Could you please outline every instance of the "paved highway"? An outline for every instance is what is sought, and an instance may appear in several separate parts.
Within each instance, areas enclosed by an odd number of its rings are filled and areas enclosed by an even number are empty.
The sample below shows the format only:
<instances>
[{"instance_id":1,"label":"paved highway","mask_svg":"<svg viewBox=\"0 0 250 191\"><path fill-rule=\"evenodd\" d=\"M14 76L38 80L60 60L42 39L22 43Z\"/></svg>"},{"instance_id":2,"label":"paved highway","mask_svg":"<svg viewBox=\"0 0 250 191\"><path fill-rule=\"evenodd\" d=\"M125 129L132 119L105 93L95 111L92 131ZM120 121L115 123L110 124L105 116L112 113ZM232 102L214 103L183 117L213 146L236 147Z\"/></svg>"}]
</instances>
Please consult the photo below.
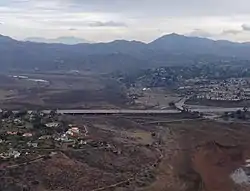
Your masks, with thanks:
<instances>
[{"instance_id":1,"label":"paved highway","mask_svg":"<svg viewBox=\"0 0 250 191\"><path fill-rule=\"evenodd\" d=\"M95 109L97 110L89 109L77 109L73 110L57 110L58 113L63 114L177 114L182 112L179 110L155 110L150 109L148 110L139 110L123 109L117 110L119 109ZM189 111L193 112L212 113L216 113L231 112L236 111L240 109L242 110L244 108L228 108L209 107L205 108L189 108Z\"/></svg>"},{"instance_id":2,"label":"paved highway","mask_svg":"<svg viewBox=\"0 0 250 191\"><path fill-rule=\"evenodd\" d=\"M110 114L176 114L180 113L184 106L190 111L193 112L198 111L196 112L209 113L216 113L231 112L239 110L241 110L244 108L226 108L212 107L208 107L196 108L190 105L185 105L185 100L186 102L187 97L180 99L179 101L175 103L177 109L150 109L146 110L130 109L59 109L58 108L57 113L64 114ZM49 113L51 111L49 110L44 110L45 113ZM2 112L1 108L0 112ZM28 111L31 112L33 111Z\"/></svg>"},{"instance_id":3,"label":"paved highway","mask_svg":"<svg viewBox=\"0 0 250 191\"><path fill-rule=\"evenodd\" d=\"M78 110L57 110L57 113L64 114L176 114L181 113L181 111L175 110L137 110L123 109L117 110L119 109L106 109L98 110L88 109L90 110L84 109L80 109Z\"/></svg>"}]
</instances>

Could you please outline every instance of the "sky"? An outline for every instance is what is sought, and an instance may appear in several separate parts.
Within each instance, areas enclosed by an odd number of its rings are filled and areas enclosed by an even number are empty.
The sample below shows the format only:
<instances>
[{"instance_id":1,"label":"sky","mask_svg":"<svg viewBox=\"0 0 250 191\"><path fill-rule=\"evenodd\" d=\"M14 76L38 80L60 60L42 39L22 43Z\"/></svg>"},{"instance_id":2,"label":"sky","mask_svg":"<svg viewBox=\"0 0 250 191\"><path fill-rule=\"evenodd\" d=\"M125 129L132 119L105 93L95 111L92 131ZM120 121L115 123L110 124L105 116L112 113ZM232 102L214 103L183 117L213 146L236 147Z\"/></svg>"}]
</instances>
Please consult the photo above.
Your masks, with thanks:
<instances>
[{"instance_id":1,"label":"sky","mask_svg":"<svg viewBox=\"0 0 250 191\"><path fill-rule=\"evenodd\" d=\"M206 37L213 39L222 39L241 42L246 41L250 41L250 0L148 0L0 0L0 34L10 36L16 39L22 40L28 37L33 37L56 38L62 36L73 36L96 42L104 41L102 42L111 41L117 39L136 40L149 42L163 35L175 32L176 33L192 36Z\"/></svg>"}]
</instances>

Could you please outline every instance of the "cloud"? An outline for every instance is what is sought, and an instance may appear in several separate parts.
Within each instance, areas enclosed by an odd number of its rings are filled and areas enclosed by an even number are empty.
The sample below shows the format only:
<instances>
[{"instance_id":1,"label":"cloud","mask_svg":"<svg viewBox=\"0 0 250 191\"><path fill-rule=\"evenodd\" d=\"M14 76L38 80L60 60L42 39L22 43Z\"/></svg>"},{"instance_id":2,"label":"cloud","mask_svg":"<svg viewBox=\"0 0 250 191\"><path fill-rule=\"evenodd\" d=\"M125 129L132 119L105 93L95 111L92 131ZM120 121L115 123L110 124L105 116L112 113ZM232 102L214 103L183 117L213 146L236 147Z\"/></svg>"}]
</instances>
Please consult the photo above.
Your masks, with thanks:
<instances>
[{"instance_id":1,"label":"cloud","mask_svg":"<svg viewBox=\"0 0 250 191\"><path fill-rule=\"evenodd\" d=\"M207 31L200 29L194 29L194 30L186 35L190 36L201 37L206 37L204 38L208 37L212 37L215 35Z\"/></svg>"},{"instance_id":2,"label":"cloud","mask_svg":"<svg viewBox=\"0 0 250 191\"><path fill-rule=\"evenodd\" d=\"M72 31L77 31L77 29L75 28L70 28L67 30Z\"/></svg>"},{"instance_id":3,"label":"cloud","mask_svg":"<svg viewBox=\"0 0 250 191\"><path fill-rule=\"evenodd\" d=\"M242 30L246 31L250 31L250 25L248 24L243 24L242 26Z\"/></svg>"},{"instance_id":4,"label":"cloud","mask_svg":"<svg viewBox=\"0 0 250 191\"><path fill-rule=\"evenodd\" d=\"M127 24L122 22L116 22L112 21L104 22L99 21L95 21L88 24L90 25L88 26L93 27L127 27Z\"/></svg>"},{"instance_id":5,"label":"cloud","mask_svg":"<svg viewBox=\"0 0 250 191\"><path fill-rule=\"evenodd\" d=\"M151 41L161 35L174 32L182 34L187 34L191 36L210 37L228 38L231 40L250 40L250 36L243 32L249 30L249 25L241 23L248 23L250 19L250 0L202 0L154 0L77 0L0 0L0 20L5 23L1 27L0 33L20 38L24 38L28 36L42 36L48 38L54 38L60 36L72 35L72 31L74 31L74 35L96 41L108 41L116 39L141 40L147 42ZM237 28L242 25L239 32ZM102 35L99 33L102 28Z\"/></svg>"},{"instance_id":6,"label":"cloud","mask_svg":"<svg viewBox=\"0 0 250 191\"><path fill-rule=\"evenodd\" d=\"M204 15L229 15L241 13L241 14L245 14L249 13L249 7L250 3L249 0L237 0L239 1L231 0L202 0L204 1L196 0L154 0L156 1L148 0L91 0L93 1L85 0L60 0L61 3L65 4L69 7L73 9L83 9L99 11L108 12L122 13L129 13L133 15L139 15L144 16L153 17L157 15L180 16L184 16L191 15L195 16Z\"/></svg>"},{"instance_id":7,"label":"cloud","mask_svg":"<svg viewBox=\"0 0 250 191\"><path fill-rule=\"evenodd\" d=\"M223 30L222 35L236 35L241 33L243 31L241 30L227 29L229 30Z\"/></svg>"}]
</instances>

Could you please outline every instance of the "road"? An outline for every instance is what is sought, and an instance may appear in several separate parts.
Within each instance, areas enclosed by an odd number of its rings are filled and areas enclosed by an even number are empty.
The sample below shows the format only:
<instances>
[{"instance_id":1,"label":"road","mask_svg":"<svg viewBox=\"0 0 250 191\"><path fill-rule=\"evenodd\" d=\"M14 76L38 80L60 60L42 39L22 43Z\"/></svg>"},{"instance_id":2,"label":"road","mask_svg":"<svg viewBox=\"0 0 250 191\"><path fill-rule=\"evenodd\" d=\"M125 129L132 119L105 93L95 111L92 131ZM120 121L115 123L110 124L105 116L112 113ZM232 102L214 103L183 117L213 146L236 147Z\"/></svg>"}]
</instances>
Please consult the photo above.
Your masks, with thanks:
<instances>
[{"instance_id":1,"label":"road","mask_svg":"<svg viewBox=\"0 0 250 191\"><path fill-rule=\"evenodd\" d=\"M187 100L191 97L184 97L179 100L179 101L175 103L176 109L151 109L147 110L127 109L95 109L97 110L89 109L84 109L64 110L57 110L58 113L65 114L113 114L176 114L181 113L185 106L188 110L192 112L211 113L216 113L233 112L241 109L242 110L244 108L230 108L210 107L205 107L197 108L187 105L185 105L186 100Z\"/></svg>"},{"instance_id":2,"label":"road","mask_svg":"<svg viewBox=\"0 0 250 191\"><path fill-rule=\"evenodd\" d=\"M176 114L181 113L181 111L175 110L151 110L153 109L147 110L140 110L122 109L95 109L97 110L89 109L76 109L74 110L57 110L57 113L62 114L105 114L103 115L108 114Z\"/></svg>"},{"instance_id":3,"label":"road","mask_svg":"<svg viewBox=\"0 0 250 191\"><path fill-rule=\"evenodd\" d=\"M189 111L193 112L210 113L219 113L230 112L234 112L238 110L242 110L244 108L242 107L228 108L216 107L206 106L202 106L196 105L198 106L192 105L186 105L185 103L187 99L188 101L189 97L185 97L179 100L179 101L175 103L176 108L179 110L183 110L185 106Z\"/></svg>"},{"instance_id":4,"label":"road","mask_svg":"<svg viewBox=\"0 0 250 191\"><path fill-rule=\"evenodd\" d=\"M132 114L130 115L137 114L177 114L182 112L185 106L190 112L215 113L231 112L236 111L240 109L242 110L244 108L230 108L210 107L205 107L197 108L187 105L185 105L185 101L189 98L188 97L184 97L177 102L175 103L176 109L143 109L145 110L139 109L59 109L58 108L57 113L62 114L81 114L98 115L127 114ZM43 110L44 113L49 113L52 111L50 110ZM33 112L34 111L30 110L29 113ZM0 112L2 111L0 108ZM16 112L18 111L13 111Z\"/></svg>"},{"instance_id":5,"label":"road","mask_svg":"<svg viewBox=\"0 0 250 191\"><path fill-rule=\"evenodd\" d=\"M183 110L183 105L184 107L185 103L189 98L190 97L185 97L179 100L179 101L175 103L175 107L179 110L181 110L179 111Z\"/></svg>"},{"instance_id":6,"label":"road","mask_svg":"<svg viewBox=\"0 0 250 191\"><path fill-rule=\"evenodd\" d=\"M189 110L194 112L196 111L204 113L217 113L230 112L234 112L238 110L243 110L243 107L235 108L217 108L210 107L206 108L196 108L198 109L189 108Z\"/></svg>"},{"instance_id":7,"label":"road","mask_svg":"<svg viewBox=\"0 0 250 191\"><path fill-rule=\"evenodd\" d=\"M138 110L120 109L121 110L111 109L93 110L94 109L86 110L87 109L82 110L78 109L80 110L57 110L58 113L61 114L103 114L103 115L108 114L106 115L113 114L177 114L182 112L179 110L151 110L153 109L147 110ZM210 113L214 113L233 112L238 110L242 110L244 108L224 108L212 107L209 107L205 108L188 108L189 111L194 112ZM182 108L179 104L178 108Z\"/></svg>"},{"instance_id":8,"label":"road","mask_svg":"<svg viewBox=\"0 0 250 191\"><path fill-rule=\"evenodd\" d=\"M44 160L45 155L38 157L34 159L21 163L8 166L3 169L0 170L5 170L10 169L17 168L21 166L24 166L25 165L34 163Z\"/></svg>"},{"instance_id":9,"label":"road","mask_svg":"<svg viewBox=\"0 0 250 191\"><path fill-rule=\"evenodd\" d=\"M142 123L143 124L151 124L166 123L173 123L178 122L191 121L195 121L193 120L197 121L199 119L195 118L193 119L180 119L174 120L160 121L153 121Z\"/></svg>"}]
</instances>

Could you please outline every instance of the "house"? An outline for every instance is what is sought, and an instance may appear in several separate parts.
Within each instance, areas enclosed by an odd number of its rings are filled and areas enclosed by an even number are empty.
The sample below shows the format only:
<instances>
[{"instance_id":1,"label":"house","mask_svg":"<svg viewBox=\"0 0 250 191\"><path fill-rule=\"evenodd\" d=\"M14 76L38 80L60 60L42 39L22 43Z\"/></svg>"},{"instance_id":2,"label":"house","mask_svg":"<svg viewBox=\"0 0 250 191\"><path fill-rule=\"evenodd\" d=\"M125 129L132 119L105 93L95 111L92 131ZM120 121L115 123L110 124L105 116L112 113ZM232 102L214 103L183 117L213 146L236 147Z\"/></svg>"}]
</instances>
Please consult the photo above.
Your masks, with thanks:
<instances>
[{"instance_id":1,"label":"house","mask_svg":"<svg viewBox=\"0 0 250 191\"><path fill-rule=\"evenodd\" d=\"M24 132L23 137L32 137L34 135L31 133L25 133Z\"/></svg>"},{"instance_id":2,"label":"house","mask_svg":"<svg viewBox=\"0 0 250 191\"><path fill-rule=\"evenodd\" d=\"M56 152L52 152L48 155L51 157L52 157L58 153Z\"/></svg>"},{"instance_id":3,"label":"house","mask_svg":"<svg viewBox=\"0 0 250 191\"><path fill-rule=\"evenodd\" d=\"M16 131L12 132L11 131L7 131L7 134L10 135L17 135L17 132Z\"/></svg>"},{"instance_id":4,"label":"house","mask_svg":"<svg viewBox=\"0 0 250 191\"><path fill-rule=\"evenodd\" d=\"M40 137L39 136L39 140L43 140L50 139L53 137L50 135L44 135Z\"/></svg>"},{"instance_id":5,"label":"house","mask_svg":"<svg viewBox=\"0 0 250 191\"><path fill-rule=\"evenodd\" d=\"M40 111L38 115L42 117L47 116L45 115L47 114L42 111Z\"/></svg>"},{"instance_id":6,"label":"house","mask_svg":"<svg viewBox=\"0 0 250 191\"><path fill-rule=\"evenodd\" d=\"M36 119L37 115L33 114L30 114L29 117L29 121L32 121Z\"/></svg>"},{"instance_id":7,"label":"house","mask_svg":"<svg viewBox=\"0 0 250 191\"><path fill-rule=\"evenodd\" d=\"M9 150L9 151L5 153L1 153L0 156L0 158L6 159L11 158L11 157L16 158L20 157L21 153L12 149Z\"/></svg>"},{"instance_id":8,"label":"house","mask_svg":"<svg viewBox=\"0 0 250 191\"><path fill-rule=\"evenodd\" d=\"M19 125L23 124L21 123L23 122L19 119L14 119L14 124Z\"/></svg>"},{"instance_id":9,"label":"house","mask_svg":"<svg viewBox=\"0 0 250 191\"><path fill-rule=\"evenodd\" d=\"M9 153L10 158L11 157L17 158L22 154L19 152L14 150L10 150Z\"/></svg>"},{"instance_id":10,"label":"house","mask_svg":"<svg viewBox=\"0 0 250 191\"><path fill-rule=\"evenodd\" d=\"M79 144L82 145L86 145L87 143L87 141L81 140Z\"/></svg>"},{"instance_id":11,"label":"house","mask_svg":"<svg viewBox=\"0 0 250 191\"><path fill-rule=\"evenodd\" d=\"M26 144L30 147L38 148L36 147L38 147L38 143L33 143L29 142Z\"/></svg>"},{"instance_id":12,"label":"house","mask_svg":"<svg viewBox=\"0 0 250 191\"><path fill-rule=\"evenodd\" d=\"M59 137L54 139L57 141L68 141L68 138L66 134L63 134Z\"/></svg>"},{"instance_id":13,"label":"house","mask_svg":"<svg viewBox=\"0 0 250 191\"><path fill-rule=\"evenodd\" d=\"M75 127L72 127L71 130L73 133L79 134L80 133L79 128Z\"/></svg>"},{"instance_id":14,"label":"house","mask_svg":"<svg viewBox=\"0 0 250 191\"><path fill-rule=\"evenodd\" d=\"M150 88L143 88L142 91L146 91L151 90Z\"/></svg>"},{"instance_id":15,"label":"house","mask_svg":"<svg viewBox=\"0 0 250 191\"><path fill-rule=\"evenodd\" d=\"M56 122L53 122L45 124L45 126L50 128L59 127L60 124Z\"/></svg>"},{"instance_id":16,"label":"house","mask_svg":"<svg viewBox=\"0 0 250 191\"><path fill-rule=\"evenodd\" d=\"M75 136L79 134L80 132L79 128L75 127L73 127L71 128L65 133L71 136Z\"/></svg>"},{"instance_id":17,"label":"house","mask_svg":"<svg viewBox=\"0 0 250 191\"><path fill-rule=\"evenodd\" d=\"M54 139L57 141L68 142L72 142L73 140L68 138L67 134L64 134L59 137Z\"/></svg>"}]
</instances>

